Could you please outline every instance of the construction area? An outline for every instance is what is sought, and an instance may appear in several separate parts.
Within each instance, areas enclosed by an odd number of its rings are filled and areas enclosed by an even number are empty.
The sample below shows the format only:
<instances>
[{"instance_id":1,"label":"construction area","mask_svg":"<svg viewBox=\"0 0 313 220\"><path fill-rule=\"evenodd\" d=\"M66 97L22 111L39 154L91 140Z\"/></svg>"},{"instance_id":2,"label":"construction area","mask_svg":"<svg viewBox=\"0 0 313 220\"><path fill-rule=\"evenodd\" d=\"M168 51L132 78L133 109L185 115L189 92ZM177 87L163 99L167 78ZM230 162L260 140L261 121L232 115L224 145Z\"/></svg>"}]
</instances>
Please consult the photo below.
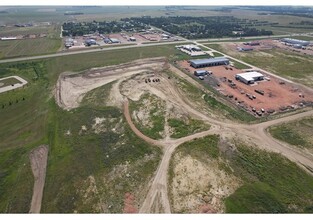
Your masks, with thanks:
<instances>
[{"instance_id":1,"label":"construction area","mask_svg":"<svg viewBox=\"0 0 313 220\"><path fill-rule=\"evenodd\" d=\"M204 83L209 85L221 93L232 103L241 107L255 116L262 116L279 112L284 112L289 110L301 108L307 106L311 106L313 103L313 92L299 85L296 85L291 82L271 76L259 70L248 69L242 70L229 65L220 65L207 67L197 68L192 67L192 62L184 60L186 61L178 61L179 66L187 72L193 77L203 81Z\"/></svg>"}]
</instances>

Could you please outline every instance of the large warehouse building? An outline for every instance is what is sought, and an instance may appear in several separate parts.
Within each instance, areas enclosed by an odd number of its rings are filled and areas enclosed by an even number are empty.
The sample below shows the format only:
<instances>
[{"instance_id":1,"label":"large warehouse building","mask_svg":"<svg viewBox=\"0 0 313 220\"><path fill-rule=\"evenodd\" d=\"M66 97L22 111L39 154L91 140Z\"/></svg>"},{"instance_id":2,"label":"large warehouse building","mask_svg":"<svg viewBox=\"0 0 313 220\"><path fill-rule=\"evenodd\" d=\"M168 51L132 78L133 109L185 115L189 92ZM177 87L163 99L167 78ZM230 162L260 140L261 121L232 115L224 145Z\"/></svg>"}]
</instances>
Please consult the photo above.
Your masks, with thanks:
<instances>
[{"instance_id":1,"label":"large warehouse building","mask_svg":"<svg viewBox=\"0 0 313 220\"><path fill-rule=\"evenodd\" d=\"M212 66L223 65L227 65L229 64L229 60L227 58L223 57L215 57L217 58L202 59L190 60L190 65L195 68L200 68Z\"/></svg>"},{"instance_id":2,"label":"large warehouse building","mask_svg":"<svg viewBox=\"0 0 313 220\"><path fill-rule=\"evenodd\" d=\"M264 79L264 75L258 72L252 71L254 72L249 72L238 74L235 75L236 80L238 80L246 84L252 84L256 81L260 81Z\"/></svg>"},{"instance_id":3,"label":"large warehouse building","mask_svg":"<svg viewBox=\"0 0 313 220\"><path fill-rule=\"evenodd\" d=\"M301 40L289 38L284 38L282 39L281 40L281 41L287 43L295 45L307 46L311 43L308 41Z\"/></svg>"}]
</instances>

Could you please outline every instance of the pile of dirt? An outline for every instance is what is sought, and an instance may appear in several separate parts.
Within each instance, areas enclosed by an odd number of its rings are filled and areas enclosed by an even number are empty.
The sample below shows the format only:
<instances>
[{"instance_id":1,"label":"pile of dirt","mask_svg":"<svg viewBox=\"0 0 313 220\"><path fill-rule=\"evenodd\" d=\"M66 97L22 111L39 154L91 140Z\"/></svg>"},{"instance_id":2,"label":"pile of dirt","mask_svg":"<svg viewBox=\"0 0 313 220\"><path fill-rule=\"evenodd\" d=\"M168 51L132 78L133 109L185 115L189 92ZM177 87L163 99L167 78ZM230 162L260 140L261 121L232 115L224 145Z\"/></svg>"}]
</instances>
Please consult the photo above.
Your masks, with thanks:
<instances>
[{"instance_id":1,"label":"pile of dirt","mask_svg":"<svg viewBox=\"0 0 313 220\"><path fill-rule=\"evenodd\" d=\"M173 212L178 212L196 213L200 212L205 213L215 213L213 212L223 213L225 208L224 209L223 199L233 193L240 185L240 180L236 177L221 170L217 160L209 159L205 162L200 161L188 155L184 155L180 153L174 155L174 169L173 167L174 175L171 185L171 191Z\"/></svg>"},{"instance_id":2,"label":"pile of dirt","mask_svg":"<svg viewBox=\"0 0 313 220\"><path fill-rule=\"evenodd\" d=\"M138 213L138 209L134 206L134 203L135 199L133 194L127 192L126 194L125 192L124 206L123 213Z\"/></svg>"}]
</instances>

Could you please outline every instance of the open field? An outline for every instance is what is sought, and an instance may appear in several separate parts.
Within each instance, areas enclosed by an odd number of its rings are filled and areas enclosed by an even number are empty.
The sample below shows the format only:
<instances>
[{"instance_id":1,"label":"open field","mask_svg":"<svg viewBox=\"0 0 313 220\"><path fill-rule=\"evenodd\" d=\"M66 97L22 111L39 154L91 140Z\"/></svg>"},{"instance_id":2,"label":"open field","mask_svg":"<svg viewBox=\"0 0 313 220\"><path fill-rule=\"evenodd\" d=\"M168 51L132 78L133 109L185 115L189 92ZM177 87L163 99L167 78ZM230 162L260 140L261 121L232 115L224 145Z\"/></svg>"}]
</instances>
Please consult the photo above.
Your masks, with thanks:
<instances>
[{"instance_id":1,"label":"open field","mask_svg":"<svg viewBox=\"0 0 313 220\"><path fill-rule=\"evenodd\" d=\"M61 40L59 39L41 38L37 38L39 39L28 39L18 40L4 41L0 41L0 59L7 58L26 56L30 56L42 54L46 54L50 53L57 52L61 46Z\"/></svg>"},{"instance_id":2,"label":"open field","mask_svg":"<svg viewBox=\"0 0 313 220\"><path fill-rule=\"evenodd\" d=\"M313 118L306 118L297 121L272 127L269 128L269 131L272 136L277 139L299 148L304 149L307 153L312 154L313 154L313 128L312 130L313 124Z\"/></svg>"},{"instance_id":3,"label":"open field","mask_svg":"<svg viewBox=\"0 0 313 220\"><path fill-rule=\"evenodd\" d=\"M278 154L266 152L249 147L239 142L233 144L223 141L217 144L219 137L209 136L208 137L188 142L178 147L174 154L171 164L169 174L170 193L171 203L174 212L193 213L212 213L216 212L239 213L292 213L311 212L312 196L311 198L313 178L291 162ZM202 181L205 177L206 181Z\"/></svg>"},{"instance_id":4,"label":"open field","mask_svg":"<svg viewBox=\"0 0 313 220\"><path fill-rule=\"evenodd\" d=\"M120 50L113 52L103 52L87 55L78 55L60 58L5 64L0 64L0 78L15 75L22 77L29 82L25 88L11 91L0 95L0 118L1 122L0 135L0 172L1 176L0 181L0 212L16 213L21 212L28 213L30 206L34 181L28 156L32 149L42 144L49 144L50 148L46 180L52 184L56 182L57 187L45 186L42 210L54 212L68 212L72 210L68 206L62 207L64 205L56 206L46 202L53 202L56 194L54 190L59 190L59 185L67 181L61 178L68 176L62 172L67 166L70 177L76 178L77 173L83 173L88 169L83 165L91 161L77 160L78 156L69 154L69 146L74 146L75 137L69 139L63 132L67 133L70 124L74 124L81 120L81 115L85 116L89 109L104 108L100 106L96 107L94 102L83 104L86 110L82 110L80 114L65 112L56 107L52 98L52 92L60 73L66 71L79 71L89 68L116 64L140 58L159 56L169 56L176 53L178 58L185 55L177 52L174 46L159 46L161 47L138 48L130 50ZM145 178L152 174L158 160L159 151L151 148L139 141L139 145L143 148L147 147L148 151L143 150L142 153L151 152L151 157L144 157L146 173L142 174ZM91 136L85 137L84 141L76 137L81 141L82 151L77 152L82 158L86 157L86 152L94 148L83 148L84 143L89 143L94 138L91 132ZM131 147L137 139L133 134L129 133ZM68 166L72 161L76 161L73 166L79 165L78 172ZM135 172L141 168L142 161L131 168ZM66 196L62 190L57 198L63 201ZM101 92L96 93L95 100L104 99ZM116 206L112 212L120 212L124 207ZM103 136L95 134L100 144ZM119 183L125 176L113 180ZM119 161L128 161L128 157L124 158ZM91 117L90 126L94 123ZM91 208L87 211L99 210ZM116 189L109 189L104 191L112 191ZM121 193L119 198L125 198ZM63 125L66 120L69 124ZM123 200L114 200L118 203ZM81 62L82 58L87 62ZM111 110L115 113L119 110ZM65 188L73 186L66 185ZM119 162L112 158L112 161ZM102 113L100 109L100 119ZM138 177L137 173L134 178Z\"/></svg>"},{"instance_id":5,"label":"open field","mask_svg":"<svg viewBox=\"0 0 313 220\"><path fill-rule=\"evenodd\" d=\"M230 47L231 43L227 43L223 44L212 44L208 45L208 46L230 55L243 61L272 72L276 74L311 87L313 87L313 79L312 81L313 74L312 70L313 68L313 64L311 61L311 57L307 55L301 55L298 53L291 52L277 48L260 51L238 52L235 48L235 46L231 46Z\"/></svg>"}]
</instances>

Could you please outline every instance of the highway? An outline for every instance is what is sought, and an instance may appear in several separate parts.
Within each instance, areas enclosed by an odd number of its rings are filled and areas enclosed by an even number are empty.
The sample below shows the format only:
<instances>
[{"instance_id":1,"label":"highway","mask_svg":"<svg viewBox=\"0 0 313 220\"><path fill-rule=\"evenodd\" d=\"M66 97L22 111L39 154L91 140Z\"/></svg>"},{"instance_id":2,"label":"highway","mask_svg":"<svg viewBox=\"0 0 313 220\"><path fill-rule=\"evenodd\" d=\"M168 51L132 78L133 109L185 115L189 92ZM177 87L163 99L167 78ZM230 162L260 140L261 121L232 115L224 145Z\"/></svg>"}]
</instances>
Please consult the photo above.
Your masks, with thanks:
<instances>
[{"instance_id":1,"label":"highway","mask_svg":"<svg viewBox=\"0 0 313 220\"><path fill-rule=\"evenodd\" d=\"M230 38L222 38L202 39L190 40L182 37L178 37L181 39L180 41L162 42L143 44L131 45L119 46L104 48L97 48L87 49L75 51L63 51L51 54L42 55L25 57L11 58L0 60L0 64L5 63L24 61L49 58L79 54L92 53L115 50L132 48L145 47L156 46L176 44L183 43L192 43L208 48L199 42L206 42L206 43L217 41L223 42L224 41L238 40L240 39ZM299 35L309 36L308 33L304 33L300 34L292 34L278 35L274 35L266 37L264 36L260 36L244 37L245 40L252 39L259 39L274 38L289 37ZM155 27L154 28L168 34L171 34Z\"/></svg>"},{"instance_id":2,"label":"highway","mask_svg":"<svg viewBox=\"0 0 313 220\"><path fill-rule=\"evenodd\" d=\"M90 49L75 51L58 52L54 54L40 55L36 56L24 57L15 58L7 59L0 60L0 64L3 63L15 62L31 60L41 59L58 57L63 56L74 55L78 54L93 53L105 51L134 48L141 47L159 46L164 45L168 45L175 44L191 42L188 40L183 40L181 41L176 41L157 43L142 44L134 45L119 46L104 48L98 48Z\"/></svg>"}]
</instances>

